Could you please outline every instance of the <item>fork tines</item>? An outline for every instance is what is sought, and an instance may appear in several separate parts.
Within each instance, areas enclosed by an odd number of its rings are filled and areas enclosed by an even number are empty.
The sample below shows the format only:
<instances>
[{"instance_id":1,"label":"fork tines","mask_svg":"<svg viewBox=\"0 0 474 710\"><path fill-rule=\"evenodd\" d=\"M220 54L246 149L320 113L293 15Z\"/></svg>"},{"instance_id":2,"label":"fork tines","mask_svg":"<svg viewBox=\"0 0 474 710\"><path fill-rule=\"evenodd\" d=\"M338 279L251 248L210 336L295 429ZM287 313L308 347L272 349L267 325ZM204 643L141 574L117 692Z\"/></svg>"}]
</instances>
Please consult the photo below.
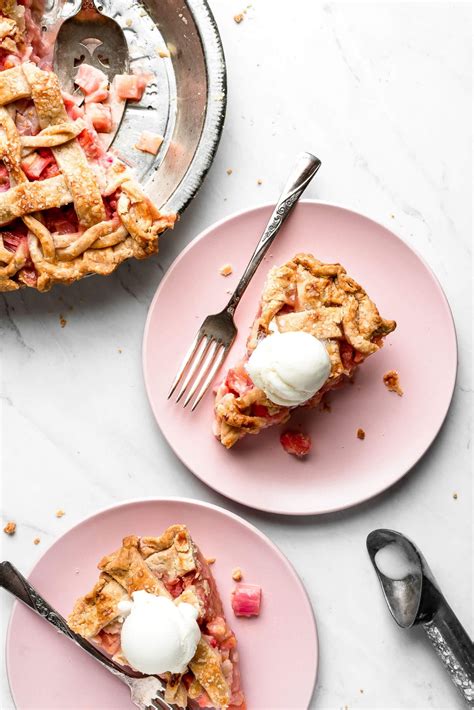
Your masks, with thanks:
<instances>
[{"instance_id":1,"label":"fork tines","mask_svg":"<svg viewBox=\"0 0 474 710\"><path fill-rule=\"evenodd\" d=\"M224 358L229 347L220 340L211 335L207 335L200 329L182 362L176 375L167 398L171 397L184 377L176 402L180 401L190 385L182 406L187 406L200 387L191 408L191 412L195 409L208 389Z\"/></svg>"}]
</instances>

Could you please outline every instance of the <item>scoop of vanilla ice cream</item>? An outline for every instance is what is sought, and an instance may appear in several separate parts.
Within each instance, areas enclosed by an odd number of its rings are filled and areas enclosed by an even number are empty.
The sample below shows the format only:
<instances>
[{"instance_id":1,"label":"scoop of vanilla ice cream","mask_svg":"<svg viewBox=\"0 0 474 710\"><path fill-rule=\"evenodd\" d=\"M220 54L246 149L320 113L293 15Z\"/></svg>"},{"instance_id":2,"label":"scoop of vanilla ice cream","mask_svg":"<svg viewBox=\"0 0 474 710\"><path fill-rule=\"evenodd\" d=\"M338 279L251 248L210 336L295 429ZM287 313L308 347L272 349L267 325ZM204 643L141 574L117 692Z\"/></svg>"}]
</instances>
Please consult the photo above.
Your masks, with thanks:
<instances>
[{"instance_id":1,"label":"scoop of vanilla ice cream","mask_svg":"<svg viewBox=\"0 0 474 710\"><path fill-rule=\"evenodd\" d=\"M144 591L137 591L132 594L132 601L119 602L119 610L125 618L121 630L121 645L123 654L131 666L136 670L146 674L183 673L195 654L201 634L197 621L198 611L191 605L183 602L177 605L169 598L157 596Z\"/></svg>"},{"instance_id":2,"label":"scoop of vanilla ice cream","mask_svg":"<svg viewBox=\"0 0 474 710\"><path fill-rule=\"evenodd\" d=\"M280 333L276 332L266 337L258 343L245 366L248 373L254 384L263 390L268 399L278 405L290 407L302 404L310 399L325 383L331 373L331 363L325 344L307 332L298 331Z\"/></svg>"}]
</instances>

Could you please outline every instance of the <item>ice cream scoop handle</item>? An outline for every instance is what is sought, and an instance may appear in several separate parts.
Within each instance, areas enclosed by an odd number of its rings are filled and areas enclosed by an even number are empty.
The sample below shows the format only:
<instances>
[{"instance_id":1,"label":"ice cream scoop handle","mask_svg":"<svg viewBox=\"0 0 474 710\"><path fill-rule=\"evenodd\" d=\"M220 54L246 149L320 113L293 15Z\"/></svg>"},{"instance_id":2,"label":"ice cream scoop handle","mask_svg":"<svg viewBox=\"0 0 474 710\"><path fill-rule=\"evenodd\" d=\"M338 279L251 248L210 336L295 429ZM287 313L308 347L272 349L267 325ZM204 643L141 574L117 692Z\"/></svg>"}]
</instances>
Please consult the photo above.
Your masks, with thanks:
<instances>
[{"instance_id":1,"label":"ice cream scoop handle","mask_svg":"<svg viewBox=\"0 0 474 710\"><path fill-rule=\"evenodd\" d=\"M296 164L290 174L276 206L248 264L225 310L233 314L242 296L254 274L285 220L321 165L321 161L311 153L305 152L298 156Z\"/></svg>"},{"instance_id":2,"label":"ice cream scoop handle","mask_svg":"<svg viewBox=\"0 0 474 710\"><path fill-rule=\"evenodd\" d=\"M444 598L431 622L423 624L423 628L448 672L454 684L462 695L469 707L474 707L474 649L472 641L447 602Z\"/></svg>"}]
</instances>

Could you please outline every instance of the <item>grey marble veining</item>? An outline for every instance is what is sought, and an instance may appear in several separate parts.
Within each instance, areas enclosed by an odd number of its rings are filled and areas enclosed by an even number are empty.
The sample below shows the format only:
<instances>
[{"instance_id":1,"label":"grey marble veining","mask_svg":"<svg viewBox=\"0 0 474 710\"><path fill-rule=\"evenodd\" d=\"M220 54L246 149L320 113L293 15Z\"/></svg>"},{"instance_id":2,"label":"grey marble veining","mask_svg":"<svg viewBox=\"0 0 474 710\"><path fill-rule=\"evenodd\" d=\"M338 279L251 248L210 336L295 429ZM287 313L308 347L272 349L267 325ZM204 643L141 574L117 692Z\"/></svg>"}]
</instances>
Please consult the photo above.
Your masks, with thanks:
<instances>
[{"instance_id":1,"label":"grey marble veining","mask_svg":"<svg viewBox=\"0 0 474 710\"><path fill-rule=\"evenodd\" d=\"M222 34L228 66L229 100L227 119L219 152L203 188L174 231L163 238L159 255L149 261L125 264L109 279L94 278L42 295L25 291L0 298L0 339L2 355L2 521L15 520L19 528L12 539L0 533L2 555L27 572L49 544L71 525L100 508L133 496L184 495L218 503L244 516L272 538L293 563L308 589L317 616L321 653L318 684L311 708L461 708L457 693L420 633L399 631L388 614L365 551L365 536L374 527L395 527L418 542L457 614L472 634L471 461L472 402L471 283L471 52L470 43L471 11L469 3L407 2L296 2L254 0L243 22L237 26L232 17L246 6L236 0L211 1ZM141 369L141 343L147 308L163 275L180 250L205 227L237 210L276 199L295 153L303 149L314 151L324 164L306 195L350 206L391 228L426 259L439 278L455 315L460 353L458 379L453 403L444 426L432 448L410 474L383 495L352 510L320 517L286 518L250 511L215 494L187 471L170 450L156 426L145 395ZM3 665L0 707L12 708ZM1 594L1 618L5 619L12 602ZM60 507L67 513L62 519L54 517ZM61 329L60 314L68 321Z\"/></svg>"}]
</instances>

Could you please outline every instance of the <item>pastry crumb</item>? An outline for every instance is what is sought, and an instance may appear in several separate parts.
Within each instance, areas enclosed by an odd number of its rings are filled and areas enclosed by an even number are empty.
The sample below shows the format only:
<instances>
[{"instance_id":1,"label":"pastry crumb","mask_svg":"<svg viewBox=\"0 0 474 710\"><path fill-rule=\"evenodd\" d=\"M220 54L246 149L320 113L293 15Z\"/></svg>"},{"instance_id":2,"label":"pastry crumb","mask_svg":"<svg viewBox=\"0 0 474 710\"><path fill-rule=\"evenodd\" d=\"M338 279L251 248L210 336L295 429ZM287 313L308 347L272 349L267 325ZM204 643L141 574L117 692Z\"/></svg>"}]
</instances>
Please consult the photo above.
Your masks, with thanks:
<instances>
[{"instance_id":1,"label":"pastry crumb","mask_svg":"<svg viewBox=\"0 0 474 710\"><path fill-rule=\"evenodd\" d=\"M132 19L128 18L125 23L127 27L131 27L133 23Z\"/></svg>"},{"instance_id":2,"label":"pastry crumb","mask_svg":"<svg viewBox=\"0 0 474 710\"><path fill-rule=\"evenodd\" d=\"M244 20L244 13L238 13L233 18L236 23L239 24Z\"/></svg>"},{"instance_id":3,"label":"pastry crumb","mask_svg":"<svg viewBox=\"0 0 474 710\"><path fill-rule=\"evenodd\" d=\"M123 352L121 348L118 348L117 350L119 354L123 354L121 353Z\"/></svg>"},{"instance_id":4,"label":"pastry crumb","mask_svg":"<svg viewBox=\"0 0 474 710\"><path fill-rule=\"evenodd\" d=\"M40 539L41 538L38 537L34 538L33 543L34 545L38 545L40 543Z\"/></svg>"},{"instance_id":5,"label":"pastry crumb","mask_svg":"<svg viewBox=\"0 0 474 710\"><path fill-rule=\"evenodd\" d=\"M228 168L226 171L227 175L231 175L233 172L232 168Z\"/></svg>"},{"instance_id":6,"label":"pastry crumb","mask_svg":"<svg viewBox=\"0 0 474 710\"><path fill-rule=\"evenodd\" d=\"M3 530L4 530L5 533L9 535L13 535L16 531L16 523L12 521L9 521L5 526Z\"/></svg>"},{"instance_id":7,"label":"pastry crumb","mask_svg":"<svg viewBox=\"0 0 474 710\"><path fill-rule=\"evenodd\" d=\"M257 179L257 185L262 185L263 183L264 182L260 179Z\"/></svg>"},{"instance_id":8,"label":"pastry crumb","mask_svg":"<svg viewBox=\"0 0 474 710\"><path fill-rule=\"evenodd\" d=\"M399 373L395 370L390 370L383 375L383 381L388 390L396 393L397 395L402 396L404 392L400 384Z\"/></svg>"},{"instance_id":9,"label":"pastry crumb","mask_svg":"<svg viewBox=\"0 0 474 710\"><path fill-rule=\"evenodd\" d=\"M67 323L67 319L62 315L64 314L59 314L59 319L60 327L63 328L65 327Z\"/></svg>"},{"instance_id":10,"label":"pastry crumb","mask_svg":"<svg viewBox=\"0 0 474 710\"><path fill-rule=\"evenodd\" d=\"M458 495L455 491L452 496L454 500L457 500L458 499Z\"/></svg>"},{"instance_id":11,"label":"pastry crumb","mask_svg":"<svg viewBox=\"0 0 474 710\"><path fill-rule=\"evenodd\" d=\"M221 275L226 276L231 275L233 270L231 264L224 264L224 265L220 267L219 272Z\"/></svg>"},{"instance_id":12,"label":"pastry crumb","mask_svg":"<svg viewBox=\"0 0 474 710\"><path fill-rule=\"evenodd\" d=\"M330 413L331 411L331 406L329 403L329 402L323 400L323 401L321 404L321 411L323 411L327 413Z\"/></svg>"},{"instance_id":13,"label":"pastry crumb","mask_svg":"<svg viewBox=\"0 0 474 710\"><path fill-rule=\"evenodd\" d=\"M357 438L361 440L364 440L366 435L365 431L361 428L358 428L357 433Z\"/></svg>"},{"instance_id":14,"label":"pastry crumb","mask_svg":"<svg viewBox=\"0 0 474 710\"><path fill-rule=\"evenodd\" d=\"M238 567L237 567L233 569L232 574L232 579L237 582L239 582L241 581L243 577L242 570Z\"/></svg>"},{"instance_id":15,"label":"pastry crumb","mask_svg":"<svg viewBox=\"0 0 474 710\"><path fill-rule=\"evenodd\" d=\"M214 564L216 562L216 558L215 557L211 557L206 559L207 564L210 565Z\"/></svg>"},{"instance_id":16,"label":"pastry crumb","mask_svg":"<svg viewBox=\"0 0 474 710\"><path fill-rule=\"evenodd\" d=\"M62 509L58 509L55 514L57 518L62 518L65 514L65 513Z\"/></svg>"},{"instance_id":17,"label":"pastry crumb","mask_svg":"<svg viewBox=\"0 0 474 710\"><path fill-rule=\"evenodd\" d=\"M157 47L155 50L155 53L161 58L168 58L170 57L170 53L168 49L166 48Z\"/></svg>"},{"instance_id":18,"label":"pastry crumb","mask_svg":"<svg viewBox=\"0 0 474 710\"><path fill-rule=\"evenodd\" d=\"M362 694L365 692L363 691L365 690L361 689L358 691Z\"/></svg>"}]
</instances>

